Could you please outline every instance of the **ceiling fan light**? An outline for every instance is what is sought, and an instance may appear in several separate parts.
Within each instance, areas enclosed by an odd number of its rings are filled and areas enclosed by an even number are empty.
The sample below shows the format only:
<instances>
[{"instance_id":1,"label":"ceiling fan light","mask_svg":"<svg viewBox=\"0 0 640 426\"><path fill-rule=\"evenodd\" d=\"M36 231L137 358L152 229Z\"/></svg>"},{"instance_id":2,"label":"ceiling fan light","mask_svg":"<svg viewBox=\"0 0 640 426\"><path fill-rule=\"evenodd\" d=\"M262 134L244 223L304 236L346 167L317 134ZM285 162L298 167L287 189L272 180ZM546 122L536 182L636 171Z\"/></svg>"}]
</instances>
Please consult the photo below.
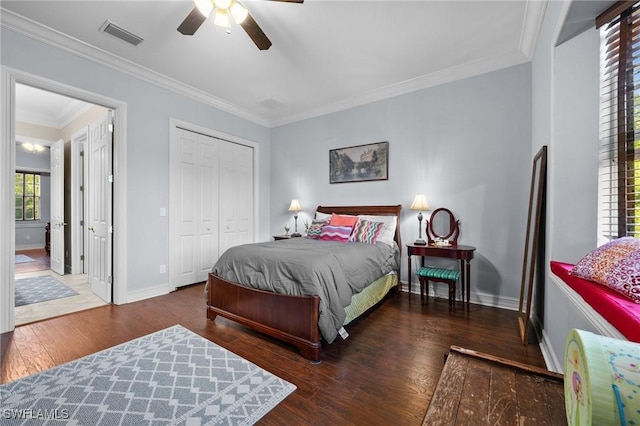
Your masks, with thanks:
<instances>
[{"instance_id":1,"label":"ceiling fan light","mask_svg":"<svg viewBox=\"0 0 640 426\"><path fill-rule=\"evenodd\" d=\"M194 0L194 2L196 7L202 15L208 18L211 13L213 10L214 6L212 2L212 0Z\"/></svg>"},{"instance_id":2,"label":"ceiling fan light","mask_svg":"<svg viewBox=\"0 0 640 426\"><path fill-rule=\"evenodd\" d=\"M229 8L233 0L213 0L213 2L216 8L221 9L225 9L225 10Z\"/></svg>"},{"instance_id":3,"label":"ceiling fan light","mask_svg":"<svg viewBox=\"0 0 640 426\"><path fill-rule=\"evenodd\" d=\"M228 28L230 27L230 23L228 13L227 15L227 10L220 9L216 9L215 17L214 20L214 24L221 27Z\"/></svg>"},{"instance_id":4,"label":"ceiling fan light","mask_svg":"<svg viewBox=\"0 0 640 426\"><path fill-rule=\"evenodd\" d=\"M236 1L234 1L231 5L229 10L236 24L240 24L246 19L248 15L248 11L243 5Z\"/></svg>"}]
</instances>

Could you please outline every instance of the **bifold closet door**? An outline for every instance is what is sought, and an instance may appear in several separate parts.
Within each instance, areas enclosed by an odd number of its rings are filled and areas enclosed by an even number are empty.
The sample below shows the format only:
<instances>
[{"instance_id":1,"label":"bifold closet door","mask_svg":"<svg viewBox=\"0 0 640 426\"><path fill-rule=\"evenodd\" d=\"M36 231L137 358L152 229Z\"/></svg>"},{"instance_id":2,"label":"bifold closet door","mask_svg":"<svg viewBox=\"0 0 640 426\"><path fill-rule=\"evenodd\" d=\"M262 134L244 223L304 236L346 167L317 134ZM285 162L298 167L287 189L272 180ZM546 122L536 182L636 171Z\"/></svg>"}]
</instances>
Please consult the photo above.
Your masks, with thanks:
<instances>
[{"instance_id":1,"label":"bifold closet door","mask_svg":"<svg viewBox=\"0 0 640 426\"><path fill-rule=\"evenodd\" d=\"M177 136L171 146L171 200L170 213L171 217L170 254L170 283L177 287L207 280L208 273L219 256L219 212L218 208L219 198L219 157L221 141L214 138L177 128Z\"/></svg>"},{"instance_id":2,"label":"bifold closet door","mask_svg":"<svg viewBox=\"0 0 640 426\"><path fill-rule=\"evenodd\" d=\"M220 253L234 246L253 242L254 229L254 177L253 172L254 152L252 148L243 145L232 143L221 144L220 156Z\"/></svg>"}]
</instances>

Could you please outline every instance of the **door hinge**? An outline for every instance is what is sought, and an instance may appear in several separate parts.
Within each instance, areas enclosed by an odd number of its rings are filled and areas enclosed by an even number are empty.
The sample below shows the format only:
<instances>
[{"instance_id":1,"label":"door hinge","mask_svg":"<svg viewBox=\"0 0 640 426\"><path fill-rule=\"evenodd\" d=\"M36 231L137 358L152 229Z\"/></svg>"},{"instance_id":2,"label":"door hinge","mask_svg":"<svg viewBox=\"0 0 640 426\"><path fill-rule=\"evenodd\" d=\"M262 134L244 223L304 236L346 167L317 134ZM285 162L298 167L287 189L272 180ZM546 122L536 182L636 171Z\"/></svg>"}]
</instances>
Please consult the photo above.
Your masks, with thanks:
<instances>
[{"instance_id":1,"label":"door hinge","mask_svg":"<svg viewBox=\"0 0 640 426\"><path fill-rule=\"evenodd\" d=\"M84 157L84 151L80 151L79 155L82 157Z\"/></svg>"},{"instance_id":2,"label":"door hinge","mask_svg":"<svg viewBox=\"0 0 640 426\"><path fill-rule=\"evenodd\" d=\"M108 181L111 183L115 182L114 181L114 175L112 174L108 176Z\"/></svg>"},{"instance_id":3,"label":"door hinge","mask_svg":"<svg viewBox=\"0 0 640 426\"><path fill-rule=\"evenodd\" d=\"M84 220L80 220L80 226L84 226Z\"/></svg>"},{"instance_id":4,"label":"door hinge","mask_svg":"<svg viewBox=\"0 0 640 426\"><path fill-rule=\"evenodd\" d=\"M81 184L80 189L81 192L84 191L84 186L82 185Z\"/></svg>"},{"instance_id":5,"label":"door hinge","mask_svg":"<svg viewBox=\"0 0 640 426\"><path fill-rule=\"evenodd\" d=\"M80 258L81 261L84 261L84 255L81 255Z\"/></svg>"},{"instance_id":6,"label":"door hinge","mask_svg":"<svg viewBox=\"0 0 640 426\"><path fill-rule=\"evenodd\" d=\"M109 226L108 229L108 233L112 234L113 232L113 226Z\"/></svg>"},{"instance_id":7,"label":"door hinge","mask_svg":"<svg viewBox=\"0 0 640 426\"><path fill-rule=\"evenodd\" d=\"M107 278L107 282L108 284L112 284L112 276L108 276Z\"/></svg>"}]
</instances>

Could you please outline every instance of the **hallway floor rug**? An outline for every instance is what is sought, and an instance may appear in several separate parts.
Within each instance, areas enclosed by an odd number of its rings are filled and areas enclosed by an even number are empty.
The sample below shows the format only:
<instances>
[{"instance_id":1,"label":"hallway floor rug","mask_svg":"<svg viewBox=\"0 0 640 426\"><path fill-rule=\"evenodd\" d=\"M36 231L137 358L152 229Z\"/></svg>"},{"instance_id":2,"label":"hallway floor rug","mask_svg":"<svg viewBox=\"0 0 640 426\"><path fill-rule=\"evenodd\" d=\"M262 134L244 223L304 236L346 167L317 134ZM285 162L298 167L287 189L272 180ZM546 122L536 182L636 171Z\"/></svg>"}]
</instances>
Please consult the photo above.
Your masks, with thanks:
<instances>
[{"instance_id":1,"label":"hallway floor rug","mask_svg":"<svg viewBox=\"0 0 640 426\"><path fill-rule=\"evenodd\" d=\"M17 264L33 262L35 261L34 259L26 255L22 254L15 254L15 264Z\"/></svg>"},{"instance_id":2,"label":"hallway floor rug","mask_svg":"<svg viewBox=\"0 0 640 426\"><path fill-rule=\"evenodd\" d=\"M73 296L79 294L75 290L60 282L54 277L50 275L41 276L17 279L15 283L15 307L20 306Z\"/></svg>"},{"instance_id":3,"label":"hallway floor rug","mask_svg":"<svg viewBox=\"0 0 640 426\"><path fill-rule=\"evenodd\" d=\"M31 376L0 386L0 400L6 413L16 413L16 416L3 416L3 425L32 424L44 424L52 419L75 425L165 425L169 424L196 425L222 424L229 425L252 425L296 389L294 385L280 378L181 326L176 325Z\"/></svg>"}]
</instances>

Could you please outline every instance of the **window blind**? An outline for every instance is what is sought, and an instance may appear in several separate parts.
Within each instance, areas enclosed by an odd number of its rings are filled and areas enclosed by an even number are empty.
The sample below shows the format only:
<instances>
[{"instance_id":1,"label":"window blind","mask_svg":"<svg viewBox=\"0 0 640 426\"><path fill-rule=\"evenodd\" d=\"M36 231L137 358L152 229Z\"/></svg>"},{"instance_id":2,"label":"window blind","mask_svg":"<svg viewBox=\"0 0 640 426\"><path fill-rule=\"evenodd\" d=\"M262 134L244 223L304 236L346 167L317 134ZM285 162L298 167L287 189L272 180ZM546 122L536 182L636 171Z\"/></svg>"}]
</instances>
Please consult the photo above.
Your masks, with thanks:
<instances>
[{"instance_id":1,"label":"window blind","mask_svg":"<svg viewBox=\"0 0 640 426\"><path fill-rule=\"evenodd\" d=\"M606 24L596 21L600 26L601 44L600 130L598 204L599 208L598 234L602 242L625 236L633 236L640 237L640 3L621 2L628 6Z\"/></svg>"}]
</instances>

